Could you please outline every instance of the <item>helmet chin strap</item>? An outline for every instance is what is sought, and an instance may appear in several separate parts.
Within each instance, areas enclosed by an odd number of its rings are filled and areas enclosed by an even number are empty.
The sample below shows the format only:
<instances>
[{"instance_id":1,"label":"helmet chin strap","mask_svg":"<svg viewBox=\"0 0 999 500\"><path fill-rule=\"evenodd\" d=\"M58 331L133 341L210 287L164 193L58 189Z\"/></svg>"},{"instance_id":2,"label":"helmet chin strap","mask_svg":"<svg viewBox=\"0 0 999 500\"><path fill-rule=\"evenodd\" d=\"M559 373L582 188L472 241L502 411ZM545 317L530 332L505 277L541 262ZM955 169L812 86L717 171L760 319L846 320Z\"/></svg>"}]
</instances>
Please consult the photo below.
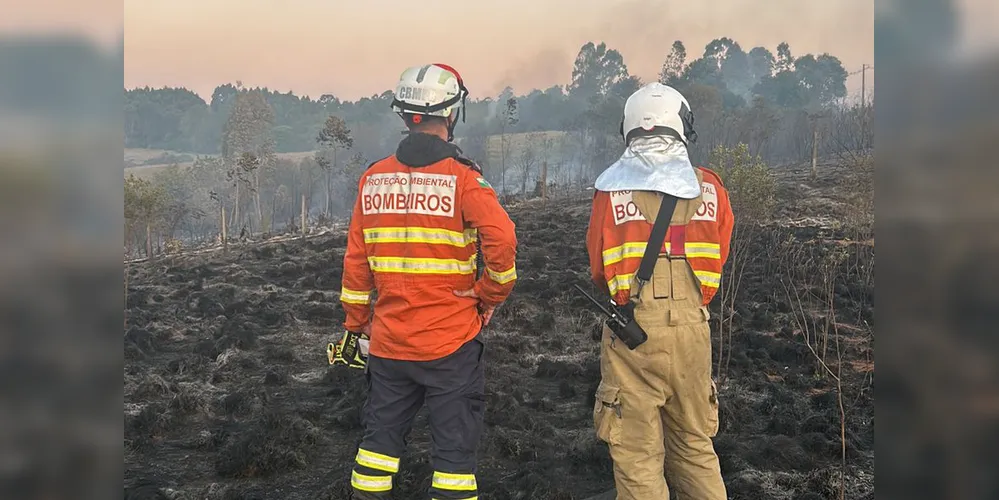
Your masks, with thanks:
<instances>
[{"instance_id":1,"label":"helmet chin strap","mask_svg":"<svg viewBox=\"0 0 999 500\"><path fill-rule=\"evenodd\" d=\"M455 111L456 115L453 115L453 120L450 116L447 120L447 126L448 134L447 141L452 142L454 138L454 131L457 124L458 118L457 114L461 114L461 108Z\"/></svg>"},{"instance_id":2,"label":"helmet chin strap","mask_svg":"<svg viewBox=\"0 0 999 500\"><path fill-rule=\"evenodd\" d=\"M461 106L455 110L454 119L448 121L447 130L448 128L448 136L447 141L452 142L454 138L454 134L453 133L458 121L458 117L460 114L463 124L465 121L466 113L462 112L465 108L465 98L467 95L467 91L462 84L459 91L461 94Z\"/></svg>"}]
</instances>

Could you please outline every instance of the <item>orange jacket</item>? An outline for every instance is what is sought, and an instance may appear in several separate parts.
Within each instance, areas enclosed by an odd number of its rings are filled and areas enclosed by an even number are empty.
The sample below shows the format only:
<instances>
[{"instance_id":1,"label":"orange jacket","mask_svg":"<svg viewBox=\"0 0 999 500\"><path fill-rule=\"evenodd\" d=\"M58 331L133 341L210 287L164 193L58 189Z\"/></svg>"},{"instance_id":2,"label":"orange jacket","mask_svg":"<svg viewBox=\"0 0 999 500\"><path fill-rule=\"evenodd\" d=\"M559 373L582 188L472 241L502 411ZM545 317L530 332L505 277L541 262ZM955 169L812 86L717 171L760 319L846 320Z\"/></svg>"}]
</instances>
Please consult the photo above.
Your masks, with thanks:
<instances>
[{"instance_id":1,"label":"orange jacket","mask_svg":"<svg viewBox=\"0 0 999 500\"><path fill-rule=\"evenodd\" d=\"M633 202L630 191L609 192L595 191L587 234L587 246L590 260L591 278L596 284L611 295L617 304L624 305L629 299L632 279L637 271L651 232L652 225L646 221ZM727 192L718 176L709 169L699 168L703 176L701 205L685 227L684 241L686 258L699 282L704 306L712 300L720 284L722 268L727 259L734 220ZM670 225L660 254L669 254L672 240L677 237L677 226Z\"/></svg>"},{"instance_id":2,"label":"orange jacket","mask_svg":"<svg viewBox=\"0 0 999 500\"><path fill-rule=\"evenodd\" d=\"M341 301L346 312L345 328L354 332L371 323L370 353L379 357L403 360L432 360L447 356L476 335L482 327L477 303L494 306L506 300L516 281L515 259L516 245L515 227L476 164L458 155L456 147L434 136L413 133L402 142L396 154L372 164L359 180L359 192L350 224L342 281ZM480 236L486 272L476 281L476 236ZM479 299L454 296L453 290L475 289ZM374 291L378 293L372 314L371 301Z\"/></svg>"}]
</instances>

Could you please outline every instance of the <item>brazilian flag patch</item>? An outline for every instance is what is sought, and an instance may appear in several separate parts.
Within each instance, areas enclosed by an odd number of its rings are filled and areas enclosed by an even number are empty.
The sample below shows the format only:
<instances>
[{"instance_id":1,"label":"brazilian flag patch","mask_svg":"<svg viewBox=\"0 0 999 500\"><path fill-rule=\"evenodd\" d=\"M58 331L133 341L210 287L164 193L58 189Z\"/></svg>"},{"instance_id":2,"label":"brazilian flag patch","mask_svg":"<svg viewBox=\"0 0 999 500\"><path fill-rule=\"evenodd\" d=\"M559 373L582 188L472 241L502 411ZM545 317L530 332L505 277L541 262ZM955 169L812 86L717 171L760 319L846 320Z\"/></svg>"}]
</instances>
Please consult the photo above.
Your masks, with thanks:
<instances>
[{"instance_id":1,"label":"brazilian flag patch","mask_svg":"<svg viewBox=\"0 0 999 500\"><path fill-rule=\"evenodd\" d=\"M492 187L483 177L479 177L476 179L480 186L486 188L492 189Z\"/></svg>"}]
</instances>

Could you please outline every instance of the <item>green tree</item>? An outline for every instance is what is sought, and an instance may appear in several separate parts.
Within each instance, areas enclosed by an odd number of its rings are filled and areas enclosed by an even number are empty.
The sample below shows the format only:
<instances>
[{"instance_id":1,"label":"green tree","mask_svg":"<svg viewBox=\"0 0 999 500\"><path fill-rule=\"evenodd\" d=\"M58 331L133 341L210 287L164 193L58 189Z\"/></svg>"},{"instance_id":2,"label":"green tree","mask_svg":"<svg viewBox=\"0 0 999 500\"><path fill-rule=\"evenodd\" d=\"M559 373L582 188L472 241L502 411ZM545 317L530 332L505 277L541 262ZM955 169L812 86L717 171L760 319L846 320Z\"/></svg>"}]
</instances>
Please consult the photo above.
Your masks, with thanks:
<instances>
[{"instance_id":1,"label":"green tree","mask_svg":"<svg viewBox=\"0 0 999 500\"><path fill-rule=\"evenodd\" d=\"M718 174L729 193L733 212L741 219L751 224L761 224L770 221L775 212L777 201L777 185L775 176L769 166L758 156L752 156L746 143L740 143L732 147L718 146L712 152L709 159L710 168Z\"/></svg>"},{"instance_id":2,"label":"green tree","mask_svg":"<svg viewBox=\"0 0 999 500\"><path fill-rule=\"evenodd\" d=\"M659 82L665 85L669 85L675 87L679 84L685 68L687 55L684 44L679 39L673 42L671 51L664 62L659 75Z\"/></svg>"},{"instance_id":3,"label":"green tree","mask_svg":"<svg viewBox=\"0 0 999 500\"><path fill-rule=\"evenodd\" d=\"M753 260L760 258L760 253L752 251L752 242L760 238L761 233L768 231L765 225L772 220L777 204L777 182L771 170L761 158L751 155L747 144L739 143L732 147L719 146L712 150L709 159L709 167L718 174L728 192L735 222L730 245L729 258L724 267L719 293L721 306L718 351L716 357L716 371L723 378L727 371L728 362L732 356L732 338L734 331L735 304L745 271Z\"/></svg>"},{"instance_id":4,"label":"green tree","mask_svg":"<svg viewBox=\"0 0 999 500\"><path fill-rule=\"evenodd\" d=\"M640 77L632 75L617 82L612 88L610 94L619 98L624 101L640 88L643 84Z\"/></svg>"},{"instance_id":5,"label":"green tree","mask_svg":"<svg viewBox=\"0 0 999 500\"><path fill-rule=\"evenodd\" d=\"M772 77L776 62L772 53L767 49L763 47L754 47L748 54L748 69L751 79L753 85L757 84L761 79Z\"/></svg>"},{"instance_id":6,"label":"green tree","mask_svg":"<svg viewBox=\"0 0 999 500\"><path fill-rule=\"evenodd\" d=\"M837 99L846 96L846 88L845 84L847 73L840 60L828 54L823 54L816 57L809 54L795 60L795 72L805 97L805 106L816 108L827 106Z\"/></svg>"},{"instance_id":7,"label":"green tree","mask_svg":"<svg viewBox=\"0 0 999 500\"><path fill-rule=\"evenodd\" d=\"M183 225L187 228L189 237L193 237L193 224L199 221L206 215L204 209L204 200L199 198L199 193L196 186L195 173L192 168L183 168L177 165L173 165L158 172L154 177L152 183L155 188L162 190L165 199L160 223L164 236L170 239L176 238L176 233Z\"/></svg>"},{"instance_id":8,"label":"green tree","mask_svg":"<svg viewBox=\"0 0 999 500\"><path fill-rule=\"evenodd\" d=\"M788 42L781 42L777 48L777 58L775 64L775 71L779 73L782 72L789 72L794 70L794 62L795 60L791 53L791 52Z\"/></svg>"},{"instance_id":9,"label":"green tree","mask_svg":"<svg viewBox=\"0 0 999 500\"><path fill-rule=\"evenodd\" d=\"M341 151L347 150L353 147L353 140L350 130L343 119L335 115L329 115L326 120L324 125L317 136L315 141L320 145L320 150L316 152L315 157L317 163L326 173L326 201L324 214L328 217L332 215L332 194L335 172L339 167L338 156Z\"/></svg>"},{"instance_id":10,"label":"green tree","mask_svg":"<svg viewBox=\"0 0 999 500\"><path fill-rule=\"evenodd\" d=\"M241 224L240 213L241 198L239 185L246 184L251 194L257 222L262 224L263 216L261 197L262 177L268 174L276 158L272 132L274 121L274 113L260 89L248 90L240 89L223 130L222 155L227 174L234 187L233 215L232 219L233 225Z\"/></svg>"},{"instance_id":11,"label":"green tree","mask_svg":"<svg viewBox=\"0 0 999 500\"><path fill-rule=\"evenodd\" d=\"M345 195L344 200L348 213L351 206L358 195L358 185L360 178L368 164L366 157L361 152L356 152L345 162L341 172L345 185Z\"/></svg>"},{"instance_id":12,"label":"green tree","mask_svg":"<svg viewBox=\"0 0 999 500\"><path fill-rule=\"evenodd\" d=\"M124 210L126 245L130 252L131 246L137 231L145 230L145 253L148 258L153 258L153 229L162 218L167 204L167 197L163 190L153 185L150 181L136 177L131 173L124 181Z\"/></svg>"},{"instance_id":13,"label":"green tree","mask_svg":"<svg viewBox=\"0 0 999 500\"><path fill-rule=\"evenodd\" d=\"M607 48L605 42L595 46L593 42L588 42L581 47L575 60L572 75L572 81L569 87L570 95L586 99L594 95L605 95L620 81L628 78L629 74L622 55L616 50Z\"/></svg>"}]
</instances>

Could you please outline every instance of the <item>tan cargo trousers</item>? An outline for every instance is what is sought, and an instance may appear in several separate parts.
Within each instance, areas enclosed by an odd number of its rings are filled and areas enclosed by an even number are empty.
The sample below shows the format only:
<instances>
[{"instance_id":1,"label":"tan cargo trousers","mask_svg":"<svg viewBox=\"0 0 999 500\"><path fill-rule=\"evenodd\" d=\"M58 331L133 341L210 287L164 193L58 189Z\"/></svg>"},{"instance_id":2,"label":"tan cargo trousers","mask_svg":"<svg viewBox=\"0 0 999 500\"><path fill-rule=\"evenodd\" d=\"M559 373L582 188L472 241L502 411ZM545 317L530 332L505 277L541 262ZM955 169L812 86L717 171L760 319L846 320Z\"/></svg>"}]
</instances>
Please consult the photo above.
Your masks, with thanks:
<instances>
[{"instance_id":1,"label":"tan cargo trousers","mask_svg":"<svg viewBox=\"0 0 999 500\"><path fill-rule=\"evenodd\" d=\"M636 319L649 336L648 341L631 351L604 326L601 350L601 382L597 390L593 418L598 437L608 444L612 459L618 500L669 500L671 488L678 499L685 500L725 500L726 492L711 439L718 432L718 407L716 387L711 378L711 347L707 308L701 306L700 286L686 260L670 260L660 256L651 281L643 287L635 313Z\"/></svg>"}]
</instances>

